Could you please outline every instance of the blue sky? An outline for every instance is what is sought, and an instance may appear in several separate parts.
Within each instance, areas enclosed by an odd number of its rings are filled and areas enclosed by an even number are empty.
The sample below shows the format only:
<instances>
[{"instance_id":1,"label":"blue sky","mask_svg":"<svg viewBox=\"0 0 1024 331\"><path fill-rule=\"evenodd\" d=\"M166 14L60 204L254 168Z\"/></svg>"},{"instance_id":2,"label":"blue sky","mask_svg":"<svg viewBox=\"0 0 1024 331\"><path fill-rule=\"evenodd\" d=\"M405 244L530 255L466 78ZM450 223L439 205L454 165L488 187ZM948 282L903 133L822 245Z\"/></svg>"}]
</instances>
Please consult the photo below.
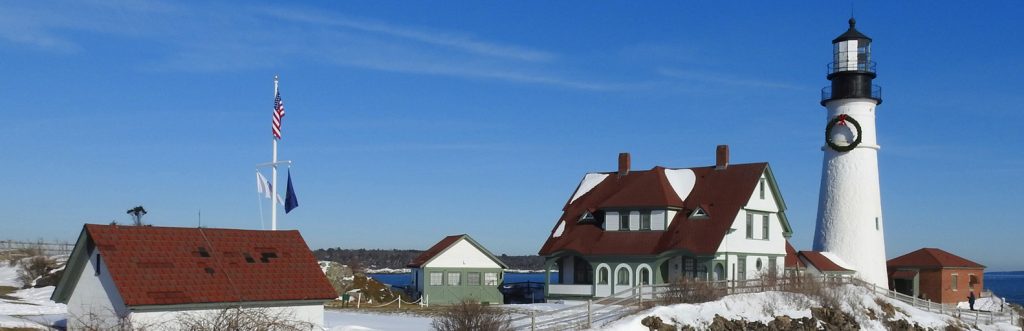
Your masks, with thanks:
<instances>
[{"instance_id":1,"label":"blue sky","mask_svg":"<svg viewBox=\"0 0 1024 331\"><path fill-rule=\"evenodd\" d=\"M281 227L299 229L313 248L427 248L446 234L469 233L496 253L535 254L558 218L563 205L585 172L615 170L617 153L631 151L635 169L713 165L716 144L730 144L734 163L769 161L780 182L798 249L811 248L820 178L824 109L818 103L833 38L846 30L850 2L594 2L590 1L444 2L266 2L0 1L0 88L3 92L3 191L0 195L0 239L74 240L83 222L128 222L127 209L144 204L149 224L195 227L200 209L204 226L261 228L260 202L255 192L254 164L270 161L270 123L274 74L279 74L286 107L280 157L296 161L292 171L301 207L280 219ZM939 247L999 270L1023 269L1019 203L1024 200L1022 86L1024 49L1017 39L1024 7L1020 2L876 2L856 2L857 27L872 38L884 100L878 111L881 180L888 255L892 257L923 247ZM269 222L269 205L263 204L264 223Z\"/></svg>"}]
</instances>

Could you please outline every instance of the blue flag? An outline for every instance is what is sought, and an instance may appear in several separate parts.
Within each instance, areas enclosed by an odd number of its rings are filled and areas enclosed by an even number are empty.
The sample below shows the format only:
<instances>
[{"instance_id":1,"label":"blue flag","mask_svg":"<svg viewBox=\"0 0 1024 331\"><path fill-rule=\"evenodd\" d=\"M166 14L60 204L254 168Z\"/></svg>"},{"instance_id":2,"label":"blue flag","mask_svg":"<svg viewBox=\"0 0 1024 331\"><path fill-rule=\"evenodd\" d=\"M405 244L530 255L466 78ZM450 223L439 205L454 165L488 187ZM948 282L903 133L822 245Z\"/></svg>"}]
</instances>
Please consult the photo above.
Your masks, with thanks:
<instances>
[{"instance_id":1,"label":"blue flag","mask_svg":"<svg viewBox=\"0 0 1024 331\"><path fill-rule=\"evenodd\" d=\"M296 195L294 191L290 174L290 170L289 168L288 175L285 202L285 212L286 214L295 208L299 206Z\"/></svg>"}]
</instances>

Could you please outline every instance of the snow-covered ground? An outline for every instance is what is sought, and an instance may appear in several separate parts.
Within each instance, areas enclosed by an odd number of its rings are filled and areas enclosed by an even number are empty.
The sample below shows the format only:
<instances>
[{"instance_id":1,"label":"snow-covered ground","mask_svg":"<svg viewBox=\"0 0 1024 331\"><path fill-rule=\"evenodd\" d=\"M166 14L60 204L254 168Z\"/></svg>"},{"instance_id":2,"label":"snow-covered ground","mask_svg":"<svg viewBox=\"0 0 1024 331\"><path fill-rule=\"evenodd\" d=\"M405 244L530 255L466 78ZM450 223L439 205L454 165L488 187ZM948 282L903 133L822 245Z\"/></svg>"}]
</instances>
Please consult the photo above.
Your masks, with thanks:
<instances>
[{"instance_id":1,"label":"snow-covered ground","mask_svg":"<svg viewBox=\"0 0 1024 331\"><path fill-rule=\"evenodd\" d=\"M813 300L779 292L731 295L717 301L700 304L684 304L655 307L596 328L596 330L648 330L639 322L645 317L652 315L659 316L664 322L683 321L690 325L703 326L710 324L716 314L731 320L738 319L769 322L776 316L787 315L794 318L811 317L810 307L816 304ZM54 287L14 291L9 295L19 300L0 299L0 328L11 328L16 327L45 329L44 325L62 324L67 306L48 301ZM431 318L406 314L380 314L367 311L339 310L327 309L325 313L325 325L328 330L345 331L430 330ZM867 316L865 310L883 311L867 288L848 286L842 289L847 292L843 301L844 311L861 311L853 315L864 330L885 330L882 323ZM949 316L923 311L899 301L884 299L897 309L895 319L904 319L927 328L942 329L954 319ZM508 310L513 317L523 316L531 311L540 312L552 311L585 303L578 301L497 306ZM18 286L15 269L3 264L0 268L0 286ZM982 331L1022 330L1006 323L994 325L978 325ZM983 298L976 301L976 308L991 310L999 304L998 300Z\"/></svg>"},{"instance_id":2,"label":"snow-covered ground","mask_svg":"<svg viewBox=\"0 0 1024 331\"><path fill-rule=\"evenodd\" d=\"M642 318L653 315L660 317L664 322L683 321L700 329L711 324L716 314L730 320L759 321L765 323L771 322L777 316L786 315L793 318L811 317L810 307L819 305L816 301L801 295L777 292L730 295L716 301L700 304L683 304L655 307L598 328L602 330L622 331L633 330L648 330L641 323ZM865 311L872 310L881 315L883 310L875 300L876 296L868 289L847 284L839 290L845 292L844 299L840 303L843 311L851 313L863 330L886 330L880 319L872 319ZM897 300L882 298L897 309L893 320L903 319L930 329L943 329L956 319L946 315L924 311ZM979 325L980 330L1020 330L1022 328L1003 323L994 325Z\"/></svg>"}]
</instances>

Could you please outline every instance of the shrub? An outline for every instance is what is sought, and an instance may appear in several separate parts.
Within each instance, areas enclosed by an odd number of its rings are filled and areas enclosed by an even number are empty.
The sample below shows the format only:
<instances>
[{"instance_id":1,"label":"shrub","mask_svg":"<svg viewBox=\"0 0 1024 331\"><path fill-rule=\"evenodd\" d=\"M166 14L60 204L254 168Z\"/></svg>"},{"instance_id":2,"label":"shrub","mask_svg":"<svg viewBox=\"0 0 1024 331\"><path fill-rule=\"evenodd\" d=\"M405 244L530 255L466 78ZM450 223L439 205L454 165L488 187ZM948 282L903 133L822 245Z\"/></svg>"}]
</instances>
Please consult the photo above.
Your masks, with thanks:
<instances>
[{"instance_id":1,"label":"shrub","mask_svg":"<svg viewBox=\"0 0 1024 331\"><path fill-rule=\"evenodd\" d=\"M55 260L45 256L35 256L21 261L21 267L18 271L18 275L17 277L24 287L36 286L36 280L42 277L49 275L52 270L56 269L57 263Z\"/></svg>"},{"instance_id":2,"label":"shrub","mask_svg":"<svg viewBox=\"0 0 1024 331\"><path fill-rule=\"evenodd\" d=\"M214 313L193 313L180 315L176 321L176 329L193 331L236 330L269 331L274 330L292 331L311 330L315 327L310 323L296 320L293 315L286 310L277 311L266 308L247 308L235 307L220 310Z\"/></svg>"},{"instance_id":3,"label":"shrub","mask_svg":"<svg viewBox=\"0 0 1024 331\"><path fill-rule=\"evenodd\" d=\"M467 300L455 305L449 306L442 310L438 316L433 319L431 325L435 330L442 331L501 331L512 330L510 316L505 312L499 309L482 305L476 302Z\"/></svg>"},{"instance_id":4,"label":"shrub","mask_svg":"<svg viewBox=\"0 0 1024 331\"><path fill-rule=\"evenodd\" d=\"M682 277L670 283L667 290L658 295L658 299L664 304L695 303L701 303L713 301L720 299L724 294L724 288L717 288L714 284L704 281L691 279L686 277Z\"/></svg>"}]
</instances>

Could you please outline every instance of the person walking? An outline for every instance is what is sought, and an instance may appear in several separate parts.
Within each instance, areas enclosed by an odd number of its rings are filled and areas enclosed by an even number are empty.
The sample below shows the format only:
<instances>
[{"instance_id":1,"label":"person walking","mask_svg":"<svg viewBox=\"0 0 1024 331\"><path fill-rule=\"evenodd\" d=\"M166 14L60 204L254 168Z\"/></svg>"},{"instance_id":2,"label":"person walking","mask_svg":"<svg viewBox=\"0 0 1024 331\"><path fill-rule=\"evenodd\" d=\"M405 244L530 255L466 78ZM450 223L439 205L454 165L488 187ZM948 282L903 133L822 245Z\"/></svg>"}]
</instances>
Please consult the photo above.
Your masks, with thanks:
<instances>
[{"instance_id":1,"label":"person walking","mask_svg":"<svg viewBox=\"0 0 1024 331\"><path fill-rule=\"evenodd\" d=\"M970 291L968 298L969 306L970 310L975 311L974 306L976 299L975 295L973 291Z\"/></svg>"}]
</instances>

